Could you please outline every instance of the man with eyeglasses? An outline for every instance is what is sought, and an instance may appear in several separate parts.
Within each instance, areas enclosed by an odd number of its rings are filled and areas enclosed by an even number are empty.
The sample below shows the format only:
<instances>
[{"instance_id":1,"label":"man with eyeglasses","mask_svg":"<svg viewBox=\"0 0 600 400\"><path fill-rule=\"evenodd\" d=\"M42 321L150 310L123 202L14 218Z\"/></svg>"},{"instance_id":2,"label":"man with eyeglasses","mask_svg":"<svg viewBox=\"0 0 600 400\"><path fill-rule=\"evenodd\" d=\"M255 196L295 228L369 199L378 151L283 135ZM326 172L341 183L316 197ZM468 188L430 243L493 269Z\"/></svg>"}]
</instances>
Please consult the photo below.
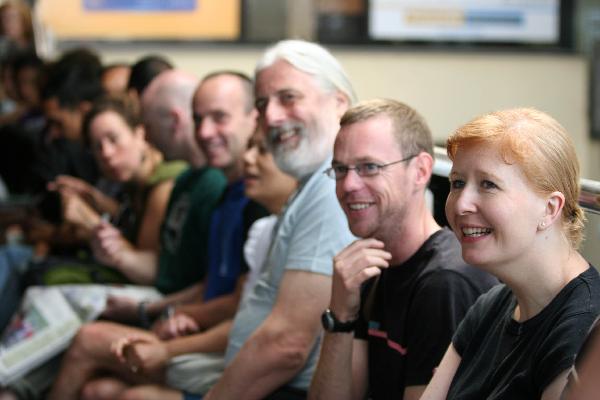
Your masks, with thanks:
<instances>
[{"instance_id":1,"label":"man with eyeglasses","mask_svg":"<svg viewBox=\"0 0 600 400\"><path fill-rule=\"evenodd\" d=\"M444 353L459 322L476 298L496 283L493 277L465 264L461 257L460 245L451 231L438 225L426 204L425 191L432 173L433 149L431 134L423 118L409 106L393 100L371 100L349 109L341 119L341 128L335 141L333 163L325 173L336 181L337 198L346 215L352 233L361 238L348 246L334 257L334 273L330 305L321 318L326 332L319 362L309 393L310 399L419 399Z\"/></svg>"}]
</instances>

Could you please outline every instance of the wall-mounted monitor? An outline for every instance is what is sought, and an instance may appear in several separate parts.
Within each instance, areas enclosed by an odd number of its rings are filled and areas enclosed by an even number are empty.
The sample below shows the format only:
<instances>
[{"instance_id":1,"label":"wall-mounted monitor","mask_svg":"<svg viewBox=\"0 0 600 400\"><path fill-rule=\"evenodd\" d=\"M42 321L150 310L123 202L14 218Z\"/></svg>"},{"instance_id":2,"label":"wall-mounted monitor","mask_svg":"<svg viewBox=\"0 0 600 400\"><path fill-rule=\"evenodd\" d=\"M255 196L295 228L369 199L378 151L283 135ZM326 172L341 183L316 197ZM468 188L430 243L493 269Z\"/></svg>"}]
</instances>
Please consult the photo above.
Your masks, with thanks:
<instances>
[{"instance_id":1,"label":"wall-mounted monitor","mask_svg":"<svg viewBox=\"0 0 600 400\"><path fill-rule=\"evenodd\" d=\"M561 0L369 0L369 35L372 40L432 42L506 43L523 44L557 45L561 40Z\"/></svg>"},{"instance_id":2,"label":"wall-mounted monitor","mask_svg":"<svg viewBox=\"0 0 600 400\"><path fill-rule=\"evenodd\" d=\"M37 0L36 6L40 21L47 27L58 40L102 40L117 41L140 40L215 40L231 41L238 40L240 33L240 0Z\"/></svg>"}]
</instances>

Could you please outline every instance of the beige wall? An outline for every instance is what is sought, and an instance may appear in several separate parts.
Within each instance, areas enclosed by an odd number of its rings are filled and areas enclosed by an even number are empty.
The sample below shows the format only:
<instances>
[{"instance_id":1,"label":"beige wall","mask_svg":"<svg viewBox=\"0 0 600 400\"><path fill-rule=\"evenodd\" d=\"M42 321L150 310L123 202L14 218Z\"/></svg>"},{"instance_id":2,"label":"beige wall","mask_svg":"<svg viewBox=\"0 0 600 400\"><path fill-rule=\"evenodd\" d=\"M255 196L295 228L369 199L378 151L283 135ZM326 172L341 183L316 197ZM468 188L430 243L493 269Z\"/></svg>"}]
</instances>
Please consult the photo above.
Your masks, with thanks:
<instances>
[{"instance_id":1,"label":"beige wall","mask_svg":"<svg viewBox=\"0 0 600 400\"><path fill-rule=\"evenodd\" d=\"M352 79L360 99L375 97L390 97L404 101L417 108L428 120L437 141L443 141L452 130L478 114L493 110L518 106L533 106L548 112L560 121L572 135L577 148L585 177L600 180L600 142L589 140L587 115L588 99L588 86L587 63L583 57L571 55L512 53L491 53L427 52L379 50L354 50L333 48L334 52L346 68ZM262 49L257 47L250 48L226 46L222 48L211 46L163 46L141 48L126 47L99 49L104 61L134 61L142 55L152 52L166 55L179 67L201 76L215 69L232 68L251 73L255 62Z\"/></svg>"}]
</instances>

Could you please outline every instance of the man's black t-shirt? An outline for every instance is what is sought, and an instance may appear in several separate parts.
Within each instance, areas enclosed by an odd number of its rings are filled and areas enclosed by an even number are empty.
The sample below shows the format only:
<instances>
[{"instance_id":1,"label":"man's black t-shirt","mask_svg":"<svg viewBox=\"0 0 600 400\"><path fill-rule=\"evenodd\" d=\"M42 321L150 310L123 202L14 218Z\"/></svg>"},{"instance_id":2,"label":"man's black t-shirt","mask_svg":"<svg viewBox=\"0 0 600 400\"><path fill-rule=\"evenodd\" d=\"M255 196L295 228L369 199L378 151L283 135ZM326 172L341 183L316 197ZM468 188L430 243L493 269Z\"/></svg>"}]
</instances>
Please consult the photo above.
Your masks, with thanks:
<instances>
[{"instance_id":1,"label":"man's black t-shirt","mask_svg":"<svg viewBox=\"0 0 600 400\"><path fill-rule=\"evenodd\" d=\"M496 279L490 275L465 264L461 256L461 248L453 233L447 229L442 229L431 236L411 258L401 265L383 269L378 282L370 280L363 289L362 302L359 323L355 334L355 338L368 340L369 395L373 399L402 399L405 387L427 384L449 345L454 331L470 307L480 295L497 283ZM373 283L376 291L373 298Z\"/></svg>"}]
</instances>

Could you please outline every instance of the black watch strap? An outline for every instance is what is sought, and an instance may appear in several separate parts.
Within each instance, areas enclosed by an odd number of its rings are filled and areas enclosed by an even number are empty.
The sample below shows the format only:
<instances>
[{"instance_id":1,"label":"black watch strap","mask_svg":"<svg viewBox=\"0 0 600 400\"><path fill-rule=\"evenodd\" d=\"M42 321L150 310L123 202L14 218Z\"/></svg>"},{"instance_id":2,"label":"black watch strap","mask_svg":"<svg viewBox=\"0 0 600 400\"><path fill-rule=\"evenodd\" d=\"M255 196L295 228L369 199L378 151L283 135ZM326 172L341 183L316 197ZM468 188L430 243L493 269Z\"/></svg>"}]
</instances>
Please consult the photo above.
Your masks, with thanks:
<instances>
[{"instance_id":1,"label":"black watch strap","mask_svg":"<svg viewBox=\"0 0 600 400\"><path fill-rule=\"evenodd\" d=\"M349 321L343 322L338 320L334 313L330 309L326 309L323 313L321 318L323 327L326 331L331 332L351 332L355 329L358 319L359 318Z\"/></svg>"}]
</instances>

